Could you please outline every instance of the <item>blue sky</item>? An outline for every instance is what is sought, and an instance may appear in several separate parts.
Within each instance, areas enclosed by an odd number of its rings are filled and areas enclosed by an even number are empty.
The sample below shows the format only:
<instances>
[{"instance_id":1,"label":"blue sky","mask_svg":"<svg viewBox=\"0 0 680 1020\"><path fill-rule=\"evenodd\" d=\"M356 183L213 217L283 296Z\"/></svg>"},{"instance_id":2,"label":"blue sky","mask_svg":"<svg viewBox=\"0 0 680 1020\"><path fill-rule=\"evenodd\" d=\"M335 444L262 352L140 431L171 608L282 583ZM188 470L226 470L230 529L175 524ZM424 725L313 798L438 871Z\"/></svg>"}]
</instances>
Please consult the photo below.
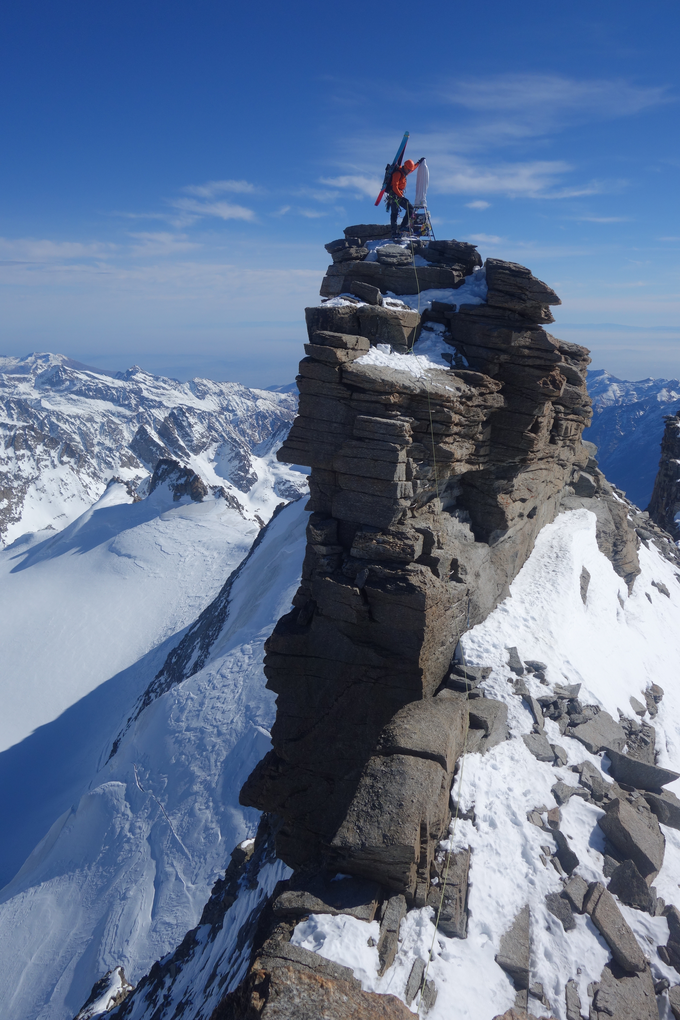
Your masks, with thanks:
<instances>
[{"instance_id":1,"label":"blue sky","mask_svg":"<svg viewBox=\"0 0 680 1020\"><path fill-rule=\"evenodd\" d=\"M392 5L382 0L240 4L200 0L63 0L25 0L5 7L0 42L0 354L23 355L34 350L59 351L98 367L123 369L135 363L155 372L187 378L197 374L266 386L293 380L304 334L303 307L316 301L327 258L323 246L350 224L385 219L372 205L384 168L404 130L410 130L409 156L427 156L431 179L429 203L438 236L474 241L482 253L525 263L562 296L554 333L592 348L594 366L627 378L680 375L680 158L677 2L590 1L462 4Z\"/></svg>"}]
</instances>

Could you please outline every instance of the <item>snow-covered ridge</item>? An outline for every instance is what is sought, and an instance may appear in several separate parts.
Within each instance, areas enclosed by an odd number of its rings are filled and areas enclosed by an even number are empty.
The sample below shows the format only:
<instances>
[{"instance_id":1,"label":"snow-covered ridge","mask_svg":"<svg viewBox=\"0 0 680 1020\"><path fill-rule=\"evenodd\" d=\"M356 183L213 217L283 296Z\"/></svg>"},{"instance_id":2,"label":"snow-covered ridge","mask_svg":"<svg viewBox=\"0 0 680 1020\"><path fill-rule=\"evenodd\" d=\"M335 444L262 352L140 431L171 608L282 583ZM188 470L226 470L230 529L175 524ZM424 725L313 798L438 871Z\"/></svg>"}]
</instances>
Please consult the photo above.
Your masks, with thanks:
<instances>
[{"instance_id":1,"label":"snow-covered ridge","mask_svg":"<svg viewBox=\"0 0 680 1020\"><path fill-rule=\"evenodd\" d=\"M192 468L210 488L223 490L247 519L267 521L277 502L297 497L305 486L300 474L276 462L274 454L294 418L297 394L245 388L241 384L195 379L185 383L149 374L136 366L123 373L98 372L58 354L32 354L24 358L0 357L0 542L10 542L26 532L48 528L61 529L95 502L113 476L122 479L143 496L146 483L160 457L172 458Z\"/></svg>"}]
</instances>

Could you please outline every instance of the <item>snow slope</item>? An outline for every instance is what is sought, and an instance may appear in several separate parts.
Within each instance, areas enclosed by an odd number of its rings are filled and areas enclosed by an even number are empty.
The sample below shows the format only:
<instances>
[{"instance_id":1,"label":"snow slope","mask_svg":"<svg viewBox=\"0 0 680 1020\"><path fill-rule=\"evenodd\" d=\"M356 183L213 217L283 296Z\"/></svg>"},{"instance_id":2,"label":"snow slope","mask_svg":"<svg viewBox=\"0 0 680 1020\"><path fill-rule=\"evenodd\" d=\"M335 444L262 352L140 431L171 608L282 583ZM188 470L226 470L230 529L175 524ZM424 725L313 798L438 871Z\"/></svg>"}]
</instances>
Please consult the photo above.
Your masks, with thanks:
<instances>
[{"instance_id":1,"label":"snow slope","mask_svg":"<svg viewBox=\"0 0 680 1020\"><path fill-rule=\"evenodd\" d=\"M594 417L591 426L584 431L583 438L597 444L599 466L609 480L625 492L630 500L644 510L650 501L659 462L661 440L664 429L664 416L676 412L680 404L680 380L648 379L632 382L617 379L603 370L588 372L588 390L593 402Z\"/></svg>"},{"instance_id":2,"label":"snow slope","mask_svg":"<svg viewBox=\"0 0 680 1020\"><path fill-rule=\"evenodd\" d=\"M246 554L259 530L256 523L245 520L221 498L195 503L185 497L177 504L166 486L158 487L148 498L133 503L123 484L112 484L92 507L58 535L33 543L31 539L20 540L0 552L0 656L3 666L0 683L3 711L0 721L0 751L22 740L37 727L51 722L70 706L186 626L210 602L228 575Z\"/></svg>"},{"instance_id":3,"label":"snow slope","mask_svg":"<svg viewBox=\"0 0 680 1020\"><path fill-rule=\"evenodd\" d=\"M511 1007L515 993L507 976L494 961L502 935L527 901L531 907L533 947L531 982L542 982L555 1017L565 1020L564 984L570 977L579 980L582 1005L588 1003L587 984L597 980L610 955L606 944L586 916L576 916L576 930L567 933L545 906L545 894L562 889L557 871L541 862L541 845L552 842L550 836L527 820L527 811L555 804L550 789L558 779L575 786L578 778L572 771L535 760L520 738L531 731L533 718L511 686L506 649L516 645L522 657L547 662L547 687L527 677L530 693L543 696L555 683L582 683L581 701L601 706L616 718L618 709L631 717L630 699L655 682L666 690L655 721L660 764L680 772L680 585L674 568L653 549L640 548L642 572L631 595L596 545L594 515L584 509L565 513L541 532L531 557L511 586L511 595L463 640L469 664L493 665L493 674L483 685L490 696L508 703L511 738L484 755L468 754L453 791L463 813L474 807L474 821L458 821L449 845L456 849L471 848L468 938L462 941L434 934L433 909L411 910L403 927L401 947L394 966L380 979L377 975L377 950L366 945L370 935L377 940L377 922L369 925L346 916L313 915L294 930L293 942L352 968L365 989L402 995L415 957L426 960L434 940L434 954L428 971L438 987L438 999L427 1020L487 1020ZM602 810L574 796L562 810L562 827L581 862L577 870L587 881L603 878L603 835L595 823ZM667 920L623 906L622 911L651 960L654 980L666 976L677 984L677 974L661 962L652 948L668 940ZM680 907L680 832L662 826L667 842L664 866L654 884L665 901ZM587 760L602 767L603 757L589 754L578 740L560 735L556 723L546 721L547 737L567 749L570 765ZM580 598L579 580L584 565L592 576L585 606ZM666 583L670 599L651 586L651 581ZM537 1016L547 1012L535 999L530 1005ZM680 781L667 788L680 794Z\"/></svg>"},{"instance_id":4,"label":"snow slope","mask_svg":"<svg viewBox=\"0 0 680 1020\"><path fill-rule=\"evenodd\" d=\"M46 821L52 826L11 882L0 893L0 996L5 1020L70 1020L86 1000L94 981L118 965L134 983L195 924L212 886L235 844L252 833L258 815L238 806L238 792L247 775L269 747L268 730L274 715L273 696L265 689L261 666L264 640L285 611L298 584L305 541L306 514L302 500L287 506L271 521L260 543L233 583L226 620L204 668L152 702L126 732L116 754L107 761L111 745L136 700L181 636L178 632L84 696L58 718L0 755L3 817L11 817L13 829ZM98 508L72 535L64 533L67 560L86 556L87 535L101 527L96 514L109 510L134 512L141 504ZM161 513L156 536L147 536L146 547L155 546L148 572L163 558L165 572L171 562ZM182 550L206 546L205 561L218 554L218 521L208 542L187 530L181 541ZM190 570L206 570L216 585L225 578L226 562L221 567L195 562ZM183 528L196 527L191 505L170 512ZM135 549L114 556L135 571ZM217 507L197 516L201 523L226 512ZM29 571L55 559L40 559L40 545ZM188 561L185 556L176 573L181 577ZM91 581L101 566L93 560Z\"/></svg>"}]
</instances>

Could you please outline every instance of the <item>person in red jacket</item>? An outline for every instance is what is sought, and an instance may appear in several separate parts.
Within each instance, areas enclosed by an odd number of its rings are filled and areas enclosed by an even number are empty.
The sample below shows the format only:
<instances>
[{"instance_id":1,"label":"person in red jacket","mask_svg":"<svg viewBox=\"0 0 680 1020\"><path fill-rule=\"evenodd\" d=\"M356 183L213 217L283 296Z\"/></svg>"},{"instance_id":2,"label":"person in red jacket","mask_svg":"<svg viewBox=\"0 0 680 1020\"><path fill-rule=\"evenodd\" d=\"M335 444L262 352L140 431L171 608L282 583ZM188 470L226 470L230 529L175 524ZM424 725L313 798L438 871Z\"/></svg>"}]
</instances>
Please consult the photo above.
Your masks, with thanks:
<instances>
[{"instance_id":1,"label":"person in red jacket","mask_svg":"<svg viewBox=\"0 0 680 1020\"><path fill-rule=\"evenodd\" d=\"M404 209L405 213L399 228L401 230L408 228L413 211L413 206L405 197L407 177L423 160L424 156L415 164L410 159L405 161L403 166L397 167L392 175L387 196L387 204L390 209L392 235L396 238L397 230L396 223L400 207Z\"/></svg>"}]
</instances>

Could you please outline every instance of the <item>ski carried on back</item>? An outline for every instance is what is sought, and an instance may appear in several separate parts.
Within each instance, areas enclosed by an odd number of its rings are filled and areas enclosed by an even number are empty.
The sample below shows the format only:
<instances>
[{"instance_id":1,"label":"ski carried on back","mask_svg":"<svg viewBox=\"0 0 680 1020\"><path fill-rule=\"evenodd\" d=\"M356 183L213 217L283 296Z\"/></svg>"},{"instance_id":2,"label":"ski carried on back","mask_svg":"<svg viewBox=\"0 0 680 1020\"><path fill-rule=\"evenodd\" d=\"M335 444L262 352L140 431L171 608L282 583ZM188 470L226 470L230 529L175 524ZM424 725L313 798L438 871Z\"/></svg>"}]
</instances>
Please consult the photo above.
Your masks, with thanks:
<instances>
[{"instance_id":1,"label":"ski carried on back","mask_svg":"<svg viewBox=\"0 0 680 1020\"><path fill-rule=\"evenodd\" d=\"M409 132L406 131L400 144L394 159L391 163L386 166L382 188L375 202L375 206L379 205L384 195L390 184L391 178L394 171L401 163L409 137Z\"/></svg>"}]
</instances>

